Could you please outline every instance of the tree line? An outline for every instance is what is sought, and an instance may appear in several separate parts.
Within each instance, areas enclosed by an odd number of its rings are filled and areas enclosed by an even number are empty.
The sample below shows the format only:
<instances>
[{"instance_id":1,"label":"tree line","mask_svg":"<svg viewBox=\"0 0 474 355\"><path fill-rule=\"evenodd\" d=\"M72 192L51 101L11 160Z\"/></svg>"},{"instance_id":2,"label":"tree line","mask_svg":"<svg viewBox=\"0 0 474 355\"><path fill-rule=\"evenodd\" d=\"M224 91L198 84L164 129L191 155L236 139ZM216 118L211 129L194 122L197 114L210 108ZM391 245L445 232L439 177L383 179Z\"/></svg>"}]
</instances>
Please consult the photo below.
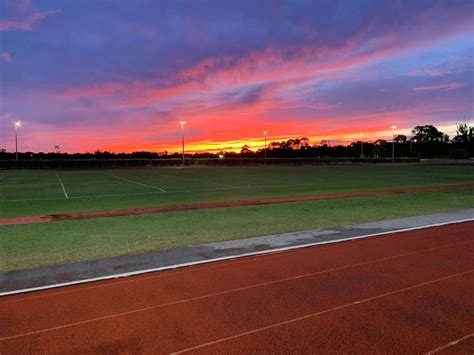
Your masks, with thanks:
<instances>
[{"instance_id":1,"label":"tree line","mask_svg":"<svg viewBox=\"0 0 474 355\"><path fill-rule=\"evenodd\" d=\"M295 138L283 141L272 141L267 144L266 153L268 158L317 157L323 158L330 157L357 157L361 156L378 158L391 157L394 144L396 157L446 158L463 159L474 156L474 128L464 123L457 125L457 133L452 139L432 125L420 125L413 128L411 137L400 135L395 136L393 141L380 139L370 142L355 141L347 145L332 145L327 139L317 143L312 143L308 137ZM98 150L92 153L62 153L58 151L45 153L41 152L25 152L19 153L19 159L154 159L181 158L181 153L138 151L130 153L116 153ZM266 155L264 147L254 151L249 146L244 145L239 152L199 153L185 155L189 158L262 158ZM0 160L6 160L15 159L15 153L0 149Z\"/></svg>"}]
</instances>

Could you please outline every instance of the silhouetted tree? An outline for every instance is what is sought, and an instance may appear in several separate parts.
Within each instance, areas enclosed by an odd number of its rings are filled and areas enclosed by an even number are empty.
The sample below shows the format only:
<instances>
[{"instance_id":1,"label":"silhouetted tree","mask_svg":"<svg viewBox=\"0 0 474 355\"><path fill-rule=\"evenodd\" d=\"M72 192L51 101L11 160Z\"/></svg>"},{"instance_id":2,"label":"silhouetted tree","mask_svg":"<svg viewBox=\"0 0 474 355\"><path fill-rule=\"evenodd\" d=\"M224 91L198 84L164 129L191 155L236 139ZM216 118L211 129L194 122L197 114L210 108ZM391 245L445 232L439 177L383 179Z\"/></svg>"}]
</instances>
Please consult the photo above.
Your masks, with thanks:
<instances>
[{"instance_id":1,"label":"silhouetted tree","mask_svg":"<svg viewBox=\"0 0 474 355\"><path fill-rule=\"evenodd\" d=\"M302 137L300 141L301 146L304 147L309 147L310 145L310 139L306 137Z\"/></svg>"},{"instance_id":2,"label":"silhouetted tree","mask_svg":"<svg viewBox=\"0 0 474 355\"><path fill-rule=\"evenodd\" d=\"M243 155L249 155L247 154L252 153L252 151L251 151L249 146L248 145L244 145L243 147L242 145L241 152L239 152Z\"/></svg>"},{"instance_id":3,"label":"silhouetted tree","mask_svg":"<svg viewBox=\"0 0 474 355\"><path fill-rule=\"evenodd\" d=\"M395 143L404 144L407 142L407 136L405 135L397 135L394 139Z\"/></svg>"},{"instance_id":4,"label":"silhouetted tree","mask_svg":"<svg viewBox=\"0 0 474 355\"><path fill-rule=\"evenodd\" d=\"M435 126L431 125L425 125L421 126L417 126L411 131L414 135L413 139L418 143L423 143L442 142L446 142L449 140L449 136L438 130Z\"/></svg>"},{"instance_id":5,"label":"silhouetted tree","mask_svg":"<svg viewBox=\"0 0 474 355\"><path fill-rule=\"evenodd\" d=\"M466 144L468 144L474 140L474 127L470 126L469 126L466 123L457 125L457 131L456 136L452 139L453 143Z\"/></svg>"}]
</instances>

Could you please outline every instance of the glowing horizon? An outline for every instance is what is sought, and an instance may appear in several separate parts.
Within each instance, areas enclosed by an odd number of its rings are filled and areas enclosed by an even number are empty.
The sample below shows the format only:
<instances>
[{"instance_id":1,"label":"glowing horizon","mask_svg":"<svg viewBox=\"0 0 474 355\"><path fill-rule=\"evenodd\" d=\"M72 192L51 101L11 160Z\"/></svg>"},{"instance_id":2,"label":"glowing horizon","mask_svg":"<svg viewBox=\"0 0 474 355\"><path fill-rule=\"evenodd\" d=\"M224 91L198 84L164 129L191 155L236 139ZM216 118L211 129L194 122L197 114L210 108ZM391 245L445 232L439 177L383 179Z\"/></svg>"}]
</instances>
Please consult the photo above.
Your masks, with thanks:
<instances>
[{"instance_id":1,"label":"glowing horizon","mask_svg":"<svg viewBox=\"0 0 474 355\"><path fill-rule=\"evenodd\" d=\"M309 137L313 144L323 140L345 144L358 140L363 131L365 140L391 139L391 125L397 125L397 133L408 135L415 125L433 124L452 137L456 124L472 120L474 30L472 23L473 1L441 2L420 0L402 4L374 0L364 3L348 1L336 5L324 2L283 1L279 3L247 2L230 3L217 1L204 2L154 1L139 3L119 0L113 5L98 2L22 1L0 0L0 31L3 39L0 43L0 147L12 151L14 144L13 121L20 120L19 147L21 151L53 151L58 144L63 152L124 151L179 152L181 145L179 121L185 119L186 152L238 151L246 143L253 151L263 146L263 131L268 130L268 141L302 137Z\"/></svg>"}]
</instances>

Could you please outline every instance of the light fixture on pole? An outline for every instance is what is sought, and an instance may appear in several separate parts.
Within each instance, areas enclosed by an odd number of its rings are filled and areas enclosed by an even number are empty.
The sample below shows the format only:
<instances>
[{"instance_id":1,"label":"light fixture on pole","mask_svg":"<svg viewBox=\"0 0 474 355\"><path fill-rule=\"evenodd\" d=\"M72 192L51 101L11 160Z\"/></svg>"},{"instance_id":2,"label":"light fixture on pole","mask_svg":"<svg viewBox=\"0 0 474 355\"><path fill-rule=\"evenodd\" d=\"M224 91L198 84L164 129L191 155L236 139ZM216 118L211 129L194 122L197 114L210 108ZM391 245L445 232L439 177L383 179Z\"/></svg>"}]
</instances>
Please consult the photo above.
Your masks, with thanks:
<instances>
[{"instance_id":1,"label":"light fixture on pole","mask_svg":"<svg viewBox=\"0 0 474 355\"><path fill-rule=\"evenodd\" d=\"M18 129L21 125L20 121L16 121L14 122L15 132L15 155L17 162L18 160Z\"/></svg>"},{"instance_id":2,"label":"light fixture on pole","mask_svg":"<svg viewBox=\"0 0 474 355\"><path fill-rule=\"evenodd\" d=\"M186 123L186 121L180 121L181 128L182 138L182 161L183 167L185 164L185 159L184 142L184 126Z\"/></svg>"},{"instance_id":3,"label":"light fixture on pole","mask_svg":"<svg viewBox=\"0 0 474 355\"><path fill-rule=\"evenodd\" d=\"M263 131L264 137L264 158L267 159L267 145L266 140L267 142L267 136L268 132L267 131Z\"/></svg>"},{"instance_id":4,"label":"light fixture on pole","mask_svg":"<svg viewBox=\"0 0 474 355\"><path fill-rule=\"evenodd\" d=\"M392 163L394 162L395 158L395 129L398 127L395 125L393 125L391 126L392 130Z\"/></svg>"},{"instance_id":5,"label":"light fixture on pole","mask_svg":"<svg viewBox=\"0 0 474 355\"><path fill-rule=\"evenodd\" d=\"M363 150L363 140L364 134L362 133L360 134L361 140L361 153L360 157L362 158L364 157Z\"/></svg>"}]
</instances>

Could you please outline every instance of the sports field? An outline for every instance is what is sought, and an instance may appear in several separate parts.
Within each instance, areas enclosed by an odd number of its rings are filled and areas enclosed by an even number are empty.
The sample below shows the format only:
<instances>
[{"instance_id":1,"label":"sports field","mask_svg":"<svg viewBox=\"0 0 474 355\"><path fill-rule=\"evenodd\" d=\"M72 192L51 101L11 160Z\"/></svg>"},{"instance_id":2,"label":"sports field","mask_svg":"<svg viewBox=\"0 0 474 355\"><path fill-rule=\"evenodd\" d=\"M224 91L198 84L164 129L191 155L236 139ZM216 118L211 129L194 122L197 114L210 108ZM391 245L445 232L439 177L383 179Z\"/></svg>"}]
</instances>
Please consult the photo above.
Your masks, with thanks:
<instances>
[{"instance_id":1,"label":"sports field","mask_svg":"<svg viewBox=\"0 0 474 355\"><path fill-rule=\"evenodd\" d=\"M0 218L37 216L88 211L103 211L134 208L282 197L311 196L326 194L407 188L432 187L460 184L471 184L474 180L474 166L380 165L333 166L190 168L164 168L109 170L67 171L39 170L0 171ZM293 231L462 209L474 207L474 189L470 187L441 191L426 191L389 195L337 198L318 201L304 201L262 205L192 210L83 220L69 220L36 224L0 226L0 270L4 271L155 250Z\"/></svg>"},{"instance_id":2,"label":"sports field","mask_svg":"<svg viewBox=\"0 0 474 355\"><path fill-rule=\"evenodd\" d=\"M402 165L388 166L359 165L353 166L245 167L230 168L161 168L139 169L72 171L38 170L0 171L0 217L22 216L80 211L100 210L213 201L285 196L296 196L340 192L362 191L393 188L428 186L462 183L470 183L474 181L474 167Z\"/></svg>"}]
</instances>

